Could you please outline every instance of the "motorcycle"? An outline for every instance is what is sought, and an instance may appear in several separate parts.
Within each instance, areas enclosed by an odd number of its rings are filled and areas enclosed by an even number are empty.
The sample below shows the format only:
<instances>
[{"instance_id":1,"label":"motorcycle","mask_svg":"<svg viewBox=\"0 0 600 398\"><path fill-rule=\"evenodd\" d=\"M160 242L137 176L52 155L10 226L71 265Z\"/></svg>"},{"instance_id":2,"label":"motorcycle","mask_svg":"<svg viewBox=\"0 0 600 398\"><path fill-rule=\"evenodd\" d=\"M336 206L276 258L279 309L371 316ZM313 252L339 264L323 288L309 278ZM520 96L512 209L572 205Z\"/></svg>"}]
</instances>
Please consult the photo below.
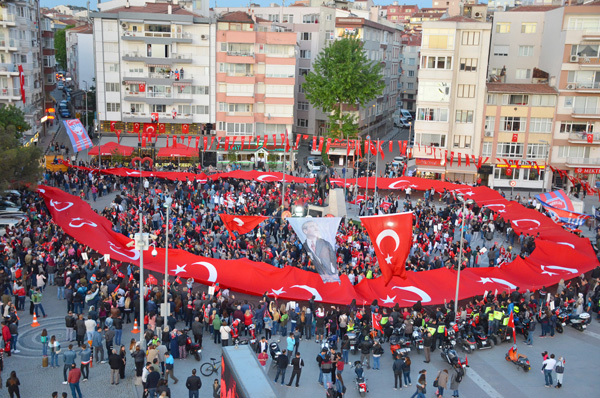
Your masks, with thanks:
<instances>
[{"instance_id":1,"label":"motorcycle","mask_svg":"<svg viewBox=\"0 0 600 398\"><path fill-rule=\"evenodd\" d=\"M269 344L269 350L273 365L276 366L277 360L280 355L282 355L282 352L279 346L278 342L273 342Z\"/></svg>"},{"instance_id":2,"label":"motorcycle","mask_svg":"<svg viewBox=\"0 0 600 398\"><path fill-rule=\"evenodd\" d=\"M470 327L466 327L464 321L459 328L460 331L458 341L459 346L466 352L469 353L477 349L477 344L473 335Z\"/></svg>"},{"instance_id":3,"label":"motorcycle","mask_svg":"<svg viewBox=\"0 0 600 398\"><path fill-rule=\"evenodd\" d=\"M356 355L358 351L358 337L356 333L357 332L351 331L353 332L347 332L346 334L348 337L350 345L350 350L353 355Z\"/></svg>"},{"instance_id":4,"label":"motorcycle","mask_svg":"<svg viewBox=\"0 0 600 398\"><path fill-rule=\"evenodd\" d=\"M368 391L368 389L366 381L367 380L364 376L364 372L362 367L362 363L359 361L355 361L354 366L355 364L355 370L356 376L355 380L356 386L360 396L364 397Z\"/></svg>"},{"instance_id":5,"label":"motorcycle","mask_svg":"<svg viewBox=\"0 0 600 398\"><path fill-rule=\"evenodd\" d=\"M516 334L520 334L525 338L527 338L529 332L531 327L531 319L527 318L526 319L520 320L515 320L515 328Z\"/></svg>"},{"instance_id":6,"label":"motorcycle","mask_svg":"<svg viewBox=\"0 0 600 398\"><path fill-rule=\"evenodd\" d=\"M193 356L197 361L200 361L202 357L201 354L202 351L200 345L196 343L194 343L188 334L189 330L185 329L182 332L185 334L186 338L186 350L188 354Z\"/></svg>"},{"instance_id":7,"label":"motorcycle","mask_svg":"<svg viewBox=\"0 0 600 398\"><path fill-rule=\"evenodd\" d=\"M510 342L512 339L512 328L511 328L507 326L501 325L495 335L493 335L493 342L497 345L504 342Z\"/></svg>"},{"instance_id":8,"label":"motorcycle","mask_svg":"<svg viewBox=\"0 0 600 398\"><path fill-rule=\"evenodd\" d=\"M405 336L404 335L404 324L399 328L395 328L389 340L390 345L390 349L393 355L407 355L411 350L411 339Z\"/></svg>"},{"instance_id":9,"label":"motorcycle","mask_svg":"<svg viewBox=\"0 0 600 398\"><path fill-rule=\"evenodd\" d=\"M424 342L422 330L419 328L414 328L413 331L411 338L411 342L412 344L418 352L421 352L424 348Z\"/></svg>"},{"instance_id":10,"label":"motorcycle","mask_svg":"<svg viewBox=\"0 0 600 398\"><path fill-rule=\"evenodd\" d=\"M506 360L511 362L521 368L524 372L528 372L531 368L528 358L524 355L517 353L517 348L515 343L509 350L505 357Z\"/></svg>"},{"instance_id":11,"label":"motorcycle","mask_svg":"<svg viewBox=\"0 0 600 398\"><path fill-rule=\"evenodd\" d=\"M474 328L476 329L473 329L473 335L478 349L486 349L493 348L494 344L493 340L489 339L488 338L485 334L482 329L478 328Z\"/></svg>"},{"instance_id":12,"label":"motorcycle","mask_svg":"<svg viewBox=\"0 0 600 398\"><path fill-rule=\"evenodd\" d=\"M464 361L461 361L453 345L447 341L446 340L442 346L440 354L443 360L449 364L453 366L456 364L460 363L464 363ZM454 343L456 343L455 340Z\"/></svg>"},{"instance_id":13,"label":"motorcycle","mask_svg":"<svg viewBox=\"0 0 600 398\"><path fill-rule=\"evenodd\" d=\"M569 325L580 331L584 331L587 327L586 324L590 317L589 313L583 312L580 314L576 314L574 310L573 306L568 306L563 309L559 310L557 315L558 321L556 325L556 331L562 334L564 326Z\"/></svg>"}]
</instances>

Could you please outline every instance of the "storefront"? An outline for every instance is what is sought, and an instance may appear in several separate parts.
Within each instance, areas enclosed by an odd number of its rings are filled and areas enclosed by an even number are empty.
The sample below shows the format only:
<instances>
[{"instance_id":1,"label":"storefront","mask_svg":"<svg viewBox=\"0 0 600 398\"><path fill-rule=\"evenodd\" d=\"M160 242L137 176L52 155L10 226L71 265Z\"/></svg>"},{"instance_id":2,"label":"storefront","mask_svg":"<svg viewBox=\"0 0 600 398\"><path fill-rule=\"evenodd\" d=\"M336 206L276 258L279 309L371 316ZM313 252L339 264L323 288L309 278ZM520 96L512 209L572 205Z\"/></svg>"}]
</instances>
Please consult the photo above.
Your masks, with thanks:
<instances>
[{"instance_id":1,"label":"storefront","mask_svg":"<svg viewBox=\"0 0 600 398\"><path fill-rule=\"evenodd\" d=\"M353 168L354 162L354 155L355 151L353 146L348 153L347 146L347 140L337 139L333 139L330 144L329 150L327 153L330 162L332 166L337 167L343 167L346 163L346 158L348 164ZM320 156L322 152L318 151L311 151L311 155L316 156ZM326 146L326 140L323 145Z\"/></svg>"},{"instance_id":2,"label":"storefront","mask_svg":"<svg viewBox=\"0 0 600 398\"><path fill-rule=\"evenodd\" d=\"M547 187L546 178L547 180L546 165L536 165L535 163L526 161L520 161L509 165L505 164L498 164L494 166L494 171L488 181L491 188L511 188L511 181L515 181L515 188L524 189L529 189L542 190Z\"/></svg>"},{"instance_id":3,"label":"storefront","mask_svg":"<svg viewBox=\"0 0 600 398\"><path fill-rule=\"evenodd\" d=\"M227 151L222 143L217 148L217 163L218 167L223 168L230 163L234 163L240 166L245 170L251 170L255 168L276 169L282 167L285 159L285 166L288 170L292 169L296 154L294 150L285 151L285 145L265 145L254 142L250 144L244 144L243 150L241 144L231 145Z\"/></svg>"},{"instance_id":4,"label":"storefront","mask_svg":"<svg viewBox=\"0 0 600 398\"><path fill-rule=\"evenodd\" d=\"M417 167L415 176L417 177L429 179L444 180L446 173L445 165L442 164L442 160L438 159L416 158L415 163Z\"/></svg>"}]
</instances>

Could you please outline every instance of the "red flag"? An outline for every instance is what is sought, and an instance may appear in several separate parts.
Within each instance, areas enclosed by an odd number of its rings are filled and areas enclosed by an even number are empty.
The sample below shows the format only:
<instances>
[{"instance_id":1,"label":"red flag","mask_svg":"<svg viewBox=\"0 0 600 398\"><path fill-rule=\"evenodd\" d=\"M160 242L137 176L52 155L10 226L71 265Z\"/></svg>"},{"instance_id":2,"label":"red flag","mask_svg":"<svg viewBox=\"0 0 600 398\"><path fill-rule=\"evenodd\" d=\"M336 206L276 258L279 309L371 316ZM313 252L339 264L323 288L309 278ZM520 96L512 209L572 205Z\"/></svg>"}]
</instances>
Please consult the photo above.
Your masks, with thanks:
<instances>
[{"instance_id":1,"label":"red flag","mask_svg":"<svg viewBox=\"0 0 600 398\"><path fill-rule=\"evenodd\" d=\"M173 139L173 144L172 144L174 148L176 146L176 142L177 138L174 134Z\"/></svg>"},{"instance_id":2,"label":"red flag","mask_svg":"<svg viewBox=\"0 0 600 398\"><path fill-rule=\"evenodd\" d=\"M465 158L466 166L470 166L470 160L469 155L465 155Z\"/></svg>"},{"instance_id":3,"label":"red flag","mask_svg":"<svg viewBox=\"0 0 600 398\"><path fill-rule=\"evenodd\" d=\"M399 149L402 155L405 156L406 156L408 142L406 141L398 141L399 145Z\"/></svg>"},{"instance_id":4,"label":"red flag","mask_svg":"<svg viewBox=\"0 0 600 398\"><path fill-rule=\"evenodd\" d=\"M197 149L199 148L199 144L200 138L199 136L196 136L195 141L195 148Z\"/></svg>"},{"instance_id":5,"label":"red flag","mask_svg":"<svg viewBox=\"0 0 600 398\"><path fill-rule=\"evenodd\" d=\"M317 146L316 148L317 138L316 136L313 136L312 148L312 152L316 152Z\"/></svg>"},{"instance_id":6,"label":"red flag","mask_svg":"<svg viewBox=\"0 0 600 398\"><path fill-rule=\"evenodd\" d=\"M122 131L123 130L116 130L116 133L118 142L120 142L120 138Z\"/></svg>"},{"instance_id":7,"label":"red flag","mask_svg":"<svg viewBox=\"0 0 600 398\"><path fill-rule=\"evenodd\" d=\"M294 150L297 150L298 149L301 137L301 135L298 135L296 141L294 148Z\"/></svg>"},{"instance_id":8,"label":"red flag","mask_svg":"<svg viewBox=\"0 0 600 398\"><path fill-rule=\"evenodd\" d=\"M458 167L461 167L462 161L462 155L461 153L457 153Z\"/></svg>"},{"instance_id":9,"label":"red flag","mask_svg":"<svg viewBox=\"0 0 600 398\"><path fill-rule=\"evenodd\" d=\"M179 276L177 276L177 279L176 277L175 282L181 285L182 283L182 282Z\"/></svg>"},{"instance_id":10,"label":"red flag","mask_svg":"<svg viewBox=\"0 0 600 398\"><path fill-rule=\"evenodd\" d=\"M276 134L272 134L273 138L273 145L277 145L276 136Z\"/></svg>"},{"instance_id":11,"label":"red flag","mask_svg":"<svg viewBox=\"0 0 600 398\"><path fill-rule=\"evenodd\" d=\"M147 138L147 134L145 133L143 133L142 138L141 146L144 147L146 147Z\"/></svg>"},{"instance_id":12,"label":"red flag","mask_svg":"<svg viewBox=\"0 0 600 398\"><path fill-rule=\"evenodd\" d=\"M215 138L216 137L211 137L210 149L211 148L212 148Z\"/></svg>"},{"instance_id":13,"label":"red flag","mask_svg":"<svg viewBox=\"0 0 600 398\"><path fill-rule=\"evenodd\" d=\"M187 146L189 147L191 145L191 141L192 137L190 136L188 136L188 142Z\"/></svg>"},{"instance_id":14,"label":"red flag","mask_svg":"<svg viewBox=\"0 0 600 398\"><path fill-rule=\"evenodd\" d=\"M144 125L144 129L143 131L147 138L153 137L156 133L156 128L155 124L149 123L145 123Z\"/></svg>"},{"instance_id":15,"label":"red flag","mask_svg":"<svg viewBox=\"0 0 600 398\"><path fill-rule=\"evenodd\" d=\"M189 124L182 124L182 133L185 134L189 134Z\"/></svg>"},{"instance_id":16,"label":"red flag","mask_svg":"<svg viewBox=\"0 0 600 398\"><path fill-rule=\"evenodd\" d=\"M160 123L158 129L160 134L164 134L166 131L166 127L165 123Z\"/></svg>"},{"instance_id":17,"label":"red flag","mask_svg":"<svg viewBox=\"0 0 600 398\"><path fill-rule=\"evenodd\" d=\"M480 155L478 158L477 165L477 169L481 168L482 162L482 158Z\"/></svg>"},{"instance_id":18,"label":"red flag","mask_svg":"<svg viewBox=\"0 0 600 398\"><path fill-rule=\"evenodd\" d=\"M372 312L372 321L373 329L376 330L383 331L382 327L380 323L381 319L382 319L382 315L378 313Z\"/></svg>"},{"instance_id":19,"label":"red flag","mask_svg":"<svg viewBox=\"0 0 600 398\"><path fill-rule=\"evenodd\" d=\"M241 150L245 149L244 148L244 146L246 138L247 137L243 136L241 138Z\"/></svg>"},{"instance_id":20,"label":"red flag","mask_svg":"<svg viewBox=\"0 0 600 398\"><path fill-rule=\"evenodd\" d=\"M389 152L393 152L393 141L390 140L389 143Z\"/></svg>"},{"instance_id":21,"label":"red flag","mask_svg":"<svg viewBox=\"0 0 600 398\"><path fill-rule=\"evenodd\" d=\"M322 152L323 146L325 139L324 137L320 137L319 139L319 143L318 150L320 152Z\"/></svg>"},{"instance_id":22,"label":"red flag","mask_svg":"<svg viewBox=\"0 0 600 398\"><path fill-rule=\"evenodd\" d=\"M453 164L454 153L452 150L450 153L449 163L451 167Z\"/></svg>"},{"instance_id":23,"label":"red flag","mask_svg":"<svg viewBox=\"0 0 600 398\"><path fill-rule=\"evenodd\" d=\"M226 137L225 140L225 150L228 151L229 149L229 137Z\"/></svg>"},{"instance_id":24,"label":"red flag","mask_svg":"<svg viewBox=\"0 0 600 398\"><path fill-rule=\"evenodd\" d=\"M512 136L512 142L514 143L518 142L518 133L513 133Z\"/></svg>"},{"instance_id":25,"label":"red flag","mask_svg":"<svg viewBox=\"0 0 600 398\"><path fill-rule=\"evenodd\" d=\"M223 223L226 228L230 233L231 237L235 240L235 236L233 232L235 231L241 234L245 234L249 232L269 217L261 216L253 216L233 215L221 213L219 215Z\"/></svg>"},{"instance_id":26,"label":"red flag","mask_svg":"<svg viewBox=\"0 0 600 398\"><path fill-rule=\"evenodd\" d=\"M331 139L327 137L326 148L325 152L328 154L330 150L331 143Z\"/></svg>"},{"instance_id":27,"label":"red flag","mask_svg":"<svg viewBox=\"0 0 600 398\"><path fill-rule=\"evenodd\" d=\"M346 145L347 143L347 156L349 156L351 150L352 144L353 146L353 143L354 145L353 140L348 139Z\"/></svg>"},{"instance_id":28,"label":"red flag","mask_svg":"<svg viewBox=\"0 0 600 398\"><path fill-rule=\"evenodd\" d=\"M370 150L372 155L375 156L377 155L378 148L377 147L379 140L377 140L377 145L375 144L371 141L369 141Z\"/></svg>"},{"instance_id":29,"label":"red flag","mask_svg":"<svg viewBox=\"0 0 600 398\"><path fill-rule=\"evenodd\" d=\"M125 276L121 271L118 271L117 276L117 277L122 278L126 277Z\"/></svg>"},{"instance_id":30,"label":"red flag","mask_svg":"<svg viewBox=\"0 0 600 398\"><path fill-rule=\"evenodd\" d=\"M587 133L587 142L589 143L593 143L594 140L593 133Z\"/></svg>"},{"instance_id":31,"label":"red flag","mask_svg":"<svg viewBox=\"0 0 600 398\"><path fill-rule=\"evenodd\" d=\"M377 149L380 154L382 159L384 159L384 152L382 146L383 142L379 140L377 142Z\"/></svg>"},{"instance_id":32,"label":"red flag","mask_svg":"<svg viewBox=\"0 0 600 398\"><path fill-rule=\"evenodd\" d=\"M115 132L116 130L116 121L111 121L110 124L110 130L111 132Z\"/></svg>"},{"instance_id":33,"label":"red flag","mask_svg":"<svg viewBox=\"0 0 600 398\"><path fill-rule=\"evenodd\" d=\"M153 275L149 275L145 282L146 285L157 285L158 281L157 280Z\"/></svg>"},{"instance_id":34,"label":"red flag","mask_svg":"<svg viewBox=\"0 0 600 398\"><path fill-rule=\"evenodd\" d=\"M514 320L514 314L512 310L511 313L510 313L507 326L511 328L512 328L513 336L513 340L515 344L516 342L516 336Z\"/></svg>"},{"instance_id":35,"label":"red flag","mask_svg":"<svg viewBox=\"0 0 600 398\"><path fill-rule=\"evenodd\" d=\"M133 125L133 132L135 133L139 133L140 129L140 127L141 127L139 122L135 122Z\"/></svg>"},{"instance_id":36,"label":"red flag","mask_svg":"<svg viewBox=\"0 0 600 398\"><path fill-rule=\"evenodd\" d=\"M206 150L208 149L208 142L207 137L203 137L203 149Z\"/></svg>"},{"instance_id":37,"label":"red flag","mask_svg":"<svg viewBox=\"0 0 600 398\"><path fill-rule=\"evenodd\" d=\"M355 143L356 150L356 154L358 157L362 157L361 146L360 140L356 140Z\"/></svg>"},{"instance_id":38,"label":"red flag","mask_svg":"<svg viewBox=\"0 0 600 398\"><path fill-rule=\"evenodd\" d=\"M130 274L129 279L129 281L132 281L134 279L133 274Z\"/></svg>"},{"instance_id":39,"label":"red flag","mask_svg":"<svg viewBox=\"0 0 600 398\"><path fill-rule=\"evenodd\" d=\"M353 204L358 204L365 201L366 200L365 195L357 195L354 201L349 202Z\"/></svg>"},{"instance_id":40,"label":"red flag","mask_svg":"<svg viewBox=\"0 0 600 398\"><path fill-rule=\"evenodd\" d=\"M412 232L413 212L405 212L388 215L360 217L361 221L372 241L373 242L379 265L387 286L393 276L398 276L402 278L406 278L406 274L405 263L411 248L412 242Z\"/></svg>"},{"instance_id":41,"label":"red flag","mask_svg":"<svg viewBox=\"0 0 600 398\"><path fill-rule=\"evenodd\" d=\"M19 75L20 89L23 104L25 104L26 99L25 94L24 84L25 82L24 70L22 65L19 65L18 68Z\"/></svg>"}]
</instances>

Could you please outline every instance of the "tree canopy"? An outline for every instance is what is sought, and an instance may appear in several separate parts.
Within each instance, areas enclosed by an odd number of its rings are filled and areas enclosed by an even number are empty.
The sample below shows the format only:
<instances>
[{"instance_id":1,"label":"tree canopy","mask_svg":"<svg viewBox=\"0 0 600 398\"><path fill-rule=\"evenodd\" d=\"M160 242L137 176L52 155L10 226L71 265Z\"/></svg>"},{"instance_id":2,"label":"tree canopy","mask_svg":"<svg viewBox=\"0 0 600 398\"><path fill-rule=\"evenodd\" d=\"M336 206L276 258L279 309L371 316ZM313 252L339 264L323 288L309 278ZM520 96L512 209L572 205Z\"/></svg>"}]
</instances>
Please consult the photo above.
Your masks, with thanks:
<instances>
[{"instance_id":1,"label":"tree canopy","mask_svg":"<svg viewBox=\"0 0 600 398\"><path fill-rule=\"evenodd\" d=\"M74 27L76 25L68 25L63 29L61 29L56 32L54 37L55 51L55 55L56 61L62 70L66 70L67 64L66 39L66 30Z\"/></svg>"},{"instance_id":2,"label":"tree canopy","mask_svg":"<svg viewBox=\"0 0 600 398\"><path fill-rule=\"evenodd\" d=\"M385 85L381 76L382 64L369 60L363 48L363 43L354 35L347 35L340 39L332 42L318 55L313 65L313 70L306 76L306 80L303 85L308 101L314 106L329 114L330 126L329 136L341 138L355 136L358 128L355 118L352 113L344 112L344 106L364 105L382 93Z\"/></svg>"},{"instance_id":3,"label":"tree canopy","mask_svg":"<svg viewBox=\"0 0 600 398\"><path fill-rule=\"evenodd\" d=\"M22 111L15 107L5 107L0 109L0 158L3 160L0 163L0 189L4 189L35 185L39 180L41 176L41 171L40 160L42 153L39 147L33 145L26 147L22 146L20 140L21 134L19 133L18 126L27 130L30 128L24 121L24 116ZM6 113L12 115L10 118L5 118Z\"/></svg>"}]
</instances>

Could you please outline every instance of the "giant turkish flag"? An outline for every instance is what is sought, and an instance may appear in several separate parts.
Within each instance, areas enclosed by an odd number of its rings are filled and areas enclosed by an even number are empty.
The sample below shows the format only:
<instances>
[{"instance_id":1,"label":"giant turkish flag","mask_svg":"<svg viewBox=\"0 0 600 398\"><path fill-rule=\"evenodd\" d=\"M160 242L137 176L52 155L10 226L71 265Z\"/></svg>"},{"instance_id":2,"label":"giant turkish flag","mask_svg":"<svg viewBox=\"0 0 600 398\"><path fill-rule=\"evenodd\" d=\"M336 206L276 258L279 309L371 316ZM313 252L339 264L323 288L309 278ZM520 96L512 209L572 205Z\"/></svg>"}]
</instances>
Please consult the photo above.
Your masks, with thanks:
<instances>
[{"instance_id":1,"label":"giant turkish flag","mask_svg":"<svg viewBox=\"0 0 600 398\"><path fill-rule=\"evenodd\" d=\"M405 263L409 253L413 238L412 233L413 212L406 212L389 215L369 216L360 218L374 246L380 268L387 286L393 276L398 276L402 278L406 278L406 274Z\"/></svg>"},{"instance_id":2,"label":"giant turkish flag","mask_svg":"<svg viewBox=\"0 0 600 398\"><path fill-rule=\"evenodd\" d=\"M233 215L221 213L219 215L224 224L226 228L230 233L231 237L235 240L235 236L232 231L235 231L241 234L245 234L251 231L257 226L268 218L264 216L249 216Z\"/></svg>"}]
</instances>

